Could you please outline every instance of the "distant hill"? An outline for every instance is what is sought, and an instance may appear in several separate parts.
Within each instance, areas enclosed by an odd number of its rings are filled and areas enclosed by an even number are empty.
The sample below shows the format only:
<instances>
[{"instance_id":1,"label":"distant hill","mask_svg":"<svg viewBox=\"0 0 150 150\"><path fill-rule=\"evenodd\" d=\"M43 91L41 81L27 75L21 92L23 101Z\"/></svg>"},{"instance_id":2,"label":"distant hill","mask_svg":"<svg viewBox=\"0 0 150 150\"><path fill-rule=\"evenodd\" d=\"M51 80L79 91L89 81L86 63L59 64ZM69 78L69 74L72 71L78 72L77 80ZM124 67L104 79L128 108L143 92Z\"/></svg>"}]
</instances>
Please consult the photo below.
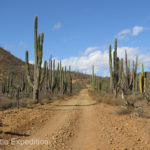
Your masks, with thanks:
<instances>
[{"instance_id":1,"label":"distant hill","mask_svg":"<svg viewBox=\"0 0 150 150\"><path fill-rule=\"evenodd\" d=\"M0 47L0 82L3 80L3 76L9 73L10 72L14 72L15 74L15 76L17 76L21 74L21 73L25 74L25 62L11 54L11 53ZM75 79L85 79L85 78L89 79L89 75L87 75L77 72L72 72L72 78ZM33 65L30 65L30 69L34 68L33 67Z\"/></svg>"},{"instance_id":2,"label":"distant hill","mask_svg":"<svg viewBox=\"0 0 150 150\"><path fill-rule=\"evenodd\" d=\"M2 80L3 76L4 75L8 73L9 72L15 72L15 74L22 73L20 72L25 73L25 63L20 59L16 57L9 52L2 48L0 48L0 81Z\"/></svg>"}]
</instances>

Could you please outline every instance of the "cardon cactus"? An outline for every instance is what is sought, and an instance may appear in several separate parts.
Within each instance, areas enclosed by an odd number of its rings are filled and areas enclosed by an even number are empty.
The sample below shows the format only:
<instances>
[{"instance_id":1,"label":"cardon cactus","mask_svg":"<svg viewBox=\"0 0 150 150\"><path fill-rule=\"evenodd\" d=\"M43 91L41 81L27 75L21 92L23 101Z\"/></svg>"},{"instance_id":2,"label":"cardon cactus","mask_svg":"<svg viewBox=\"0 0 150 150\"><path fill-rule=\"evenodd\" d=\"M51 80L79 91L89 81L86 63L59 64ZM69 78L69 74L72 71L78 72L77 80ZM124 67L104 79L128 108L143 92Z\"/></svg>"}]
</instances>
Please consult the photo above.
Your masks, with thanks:
<instances>
[{"instance_id":1,"label":"cardon cactus","mask_svg":"<svg viewBox=\"0 0 150 150\"><path fill-rule=\"evenodd\" d=\"M118 90L119 80L119 58L117 56L117 39L115 39L115 44L113 54L113 64L112 66L112 61L111 48L111 44L109 47L109 64L110 78L110 88L112 88L114 93L114 96L117 97Z\"/></svg>"},{"instance_id":2,"label":"cardon cactus","mask_svg":"<svg viewBox=\"0 0 150 150\"><path fill-rule=\"evenodd\" d=\"M27 79L31 87L33 87L33 98L38 104L39 100L39 90L43 82L45 77L46 61L44 63L44 67L42 73L41 72L42 68L41 70L42 59L43 47L43 41L44 35L42 32L41 35L37 33L37 19L38 19L36 15L35 19L34 32L34 80L33 82L32 78L30 74L29 65L28 55L28 51L26 50L25 54L26 58L25 57L26 71Z\"/></svg>"},{"instance_id":3,"label":"cardon cactus","mask_svg":"<svg viewBox=\"0 0 150 150\"><path fill-rule=\"evenodd\" d=\"M69 95L72 95L72 82L71 71L71 67L69 65L68 78L68 91Z\"/></svg>"},{"instance_id":4,"label":"cardon cactus","mask_svg":"<svg viewBox=\"0 0 150 150\"><path fill-rule=\"evenodd\" d=\"M111 49L111 45L109 45L109 63L110 77L110 90L112 90L112 84L113 80L112 67L112 60Z\"/></svg>"},{"instance_id":5,"label":"cardon cactus","mask_svg":"<svg viewBox=\"0 0 150 150\"><path fill-rule=\"evenodd\" d=\"M91 90L94 91L95 90L96 78L94 71L94 64L92 67L92 74L90 78L90 80Z\"/></svg>"},{"instance_id":6,"label":"cardon cactus","mask_svg":"<svg viewBox=\"0 0 150 150\"><path fill-rule=\"evenodd\" d=\"M145 74L144 71L144 66L142 63L142 73L139 74L139 85L140 93L143 94L146 92L147 84L146 72Z\"/></svg>"}]
</instances>

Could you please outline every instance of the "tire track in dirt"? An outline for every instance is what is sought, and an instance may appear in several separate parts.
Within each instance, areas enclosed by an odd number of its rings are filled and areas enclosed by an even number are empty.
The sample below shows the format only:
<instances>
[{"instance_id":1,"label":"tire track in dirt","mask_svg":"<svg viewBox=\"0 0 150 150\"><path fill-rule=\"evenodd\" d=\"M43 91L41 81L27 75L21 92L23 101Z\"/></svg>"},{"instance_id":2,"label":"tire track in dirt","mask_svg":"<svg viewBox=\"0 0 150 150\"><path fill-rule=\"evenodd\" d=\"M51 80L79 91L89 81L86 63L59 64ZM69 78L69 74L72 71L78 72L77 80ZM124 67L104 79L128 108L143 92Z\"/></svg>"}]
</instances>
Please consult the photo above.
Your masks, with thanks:
<instances>
[{"instance_id":1,"label":"tire track in dirt","mask_svg":"<svg viewBox=\"0 0 150 150\"><path fill-rule=\"evenodd\" d=\"M79 116L80 110L76 108L80 100L80 96L76 96L67 101L63 101L59 104L56 104L52 105L51 111L54 111L55 113L56 114L52 116L50 120L46 121L48 122L38 130L32 135L28 138L24 138L24 140L30 140L34 139L43 140L48 140L48 144L44 145L14 145L16 146L9 148L12 149L18 150L22 149L27 150L40 149L44 150L51 149L53 150L58 149L65 149L65 142L69 140L74 134L76 126L76 122L77 122Z\"/></svg>"},{"instance_id":2,"label":"tire track in dirt","mask_svg":"<svg viewBox=\"0 0 150 150\"><path fill-rule=\"evenodd\" d=\"M129 115L125 115L121 116L116 114L117 107L112 106L101 103L94 105L93 106L93 101L91 97L88 96L88 91L85 90L80 96L81 96L80 105L81 107L81 111L79 121L79 127L77 128L75 136L70 140L73 142L68 143L68 149L65 150L131 150L129 149L136 150L150 150L150 138L149 140L145 129L143 120L139 117L140 123L133 116L133 114ZM82 107L82 106L86 106L87 107Z\"/></svg>"},{"instance_id":3,"label":"tire track in dirt","mask_svg":"<svg viewBox=\"0 0 150 150\"><path fill-rule=\"evenodd\" d=\"M18 145L13 149L18 150L22 149L25 150L67 150L126 150L150 150L150 143L147 137L146 128L144 130L144 124L143 120L139 117L140 123L132 116L134 114L120 116L116 114L117 107L111 106L101 103L95 102L88 94L88 89L83 89L79 95L68 100L57 104L53 104L51 108L55 115L53 115L47 123L27 139L39 139L48 140L49 144L45 145L41 145L21 146ZM9 148L12 150L12 147Z\"/></svg>"},{"instance_id":4,"label":"tire track in dirt","mask_svg":"<svg viewBox=\"0 0 150 150\"><path fill-rule=\"evenodd\" d=\"M96 109L97 111L97 105L98 103L93 101L89 95L87 90L85 90L80 96L82 97L80 103L81 108L81 112L79 120L79 125L78 130L76 135L72 140L72 142L67 150L100 150L103 145L105 145L106 146L104 147L109 149L109 147L106 142L107 142L104 138L102 139L99 135L99 128L98 115Z\"/></svg>"}]
</instances>

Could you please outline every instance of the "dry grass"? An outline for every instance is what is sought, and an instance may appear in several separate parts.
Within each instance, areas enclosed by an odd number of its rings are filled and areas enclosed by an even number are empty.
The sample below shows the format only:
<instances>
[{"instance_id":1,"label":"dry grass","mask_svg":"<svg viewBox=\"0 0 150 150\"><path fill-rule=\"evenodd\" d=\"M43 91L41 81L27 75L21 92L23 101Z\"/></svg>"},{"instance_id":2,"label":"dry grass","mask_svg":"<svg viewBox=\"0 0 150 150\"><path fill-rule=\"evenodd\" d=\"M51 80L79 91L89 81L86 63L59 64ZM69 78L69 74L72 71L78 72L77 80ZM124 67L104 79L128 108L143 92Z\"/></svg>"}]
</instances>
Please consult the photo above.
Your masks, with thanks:
<instances>
[{"instance_id":1,"label":"dry grass","mask_svg":"<svg viewBox=\"0 0 150 150\"><path fill-rule=\"evenodd\" d=\"M17 104L16 99L12 99L2 96L1 95L0 102L0 110L4 110L17 107ZM30 98L22 98L24 99L20 99L19 102L19 107L28 107L33 104L36 103Z\"/></svg>"},{"instance_id":2,"label":"dry grass","mask_svg":"<svg viewBox=\"0 0 150 150\"><path fill-rule=\"evenodd\" d=\"M136 116L144 118L150 118L150 106L147 102L143 97L142 95L131 95L127 97L126 100L128 103L127 102L126 106L122 107L122 106L118 108L117 113L117 114L121 115L123 114L127 114L134 113Z\"/></svg>"},{"instance_id":3,"label":"dry grass","mask_svg":"<svg viewBox=\"0 0 150 150\"><path fill-rule=\"evenodd\" d=\"M22 72L26 77L25 72L25 63L21 60L14 56L12 54L0 47L0 85L3 81L3 79L9 72L13 72L14 74L14 76L13 81L15 85L20 78ZM77 72L71 72L72 77L73 81L73 95L74 95L79 93L81 89L85 88L87 83L89 82L89 75L84 74ZM11 108L18 106L17 105L15 97L11 99L1 94L1 85L0 87L0 110L3 110ZM65 96L61 96L57 94L55 95L46 94L40 93L41 104L45 104L49 103L56 98L62 98ZM31 95L26 98L21 98L22 96L20 98L20 107L27 107L31 104L35 102L32 101L32 92ZM32 75L33 72L33 65L30 65L30 69ZM26 81L26 78L25 79Z\"/></svg>"},{"instance_id":4,"label":"dry grass","mask_svg":"<svg viewBox=\"0 0 150 150\"><path fill-rule=\"evenodd\" d=\"M128 110L128 107L121 107L115 112L119 115L126 115L131 113L132 112L129 108Z\"/></svg>"},{"instance_id":5,"label":"dry grass","mask_svg":"<svg viewBox=\"0 0 150 150\"><path fill-rule=\"evenodd\" d=\"M65 94L65 95L54 94L46 93L46 94L42 92L41 94L40 92L40 104L42 105L50 103L55 100L58 99L70 98L71 95L69 95ZM17 102L15 98L16 97L12 98L8 98L8 97L1 94L0 95L0 110L4 110L17 107ZM77 80L77 81L73 83L73 93L72 95L76 95L79 94L80 90L84 88L86 88L86 80L80 79L82 80ZM20 98L19 101L19 107L25 107L29 108L30 107L34 107L31 105L35 104L35 103L32 98L32 92L29 97Z\"/></svg>"},{"instance_id":6,"label":"dry grass","mask_svg":"<svg viewBox=\"0 0 150 150\"><path fill-rule=\"evenodd\" d=\"M90 90L89 91L88 90L89 94L92 98L93 99L97 101L99 101L106 104L114 106L119 106L124 104L124 102L119 96L117 99L113 97L113 95L107 93L103 91L102 91L98 93L97 91L94 92Z\"/></svg>"},{"instance_id":7,"label":"dry grass","mask_svg":"<svg viewBox=\"0 0 150 150\"><path fill-rule=\"evenodd\" d=\"M105 96L102 98L102 102L107 104L115 106L119 106L124 104L124 102L121 98L117 97L119 98L115 98L111 95L107 95L109 96Z\"/></svg>"},{"instance_id":8,"label":"dry grass","mask_svg":"<svg viewBox=\"0 0 150 150\"><path fill-rule=\"evenodd\" d=\"M109 105L114 106L118 106L118 108L116 112L116 114L121 115L128 115L132 113L134 113L136 116L144 118L150 118L150 104L148 103L147 102L142 95L130 95L126 96L124 100L120 99L122 98L118 96L119 97L115 99L113 96L113 95L108 94L104 93L98 94L95 92L91 92L89 89L89 94L93 99Z\"/></svg>"}]
</instances>

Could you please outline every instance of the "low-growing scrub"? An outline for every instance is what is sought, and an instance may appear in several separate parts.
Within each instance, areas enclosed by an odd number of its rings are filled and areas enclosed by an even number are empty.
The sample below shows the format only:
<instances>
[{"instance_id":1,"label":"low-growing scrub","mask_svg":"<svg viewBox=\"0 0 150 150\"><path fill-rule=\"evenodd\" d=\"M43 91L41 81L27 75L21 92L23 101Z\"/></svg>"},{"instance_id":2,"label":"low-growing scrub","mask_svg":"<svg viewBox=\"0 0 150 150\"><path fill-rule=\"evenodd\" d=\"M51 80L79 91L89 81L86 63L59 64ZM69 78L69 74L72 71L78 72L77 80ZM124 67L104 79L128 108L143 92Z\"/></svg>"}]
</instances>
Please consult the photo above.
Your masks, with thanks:
<instances>
[{"instance_id":1,"label":"low-growing scrub","mask_svg":"<svg viewBox=\"0 0 150 150\"><path fill-rule=\"evenodd\" d=\"M127 115L131 113L132 111L127 108L129 107L121 107L115 112L119 115Z\"/></svg>"},{"instance_id":2,"label":"low-growing scrub","mask_svg":"<svg viewBox=\"0 0 150 150\"><path fill-rule=\"evenodd\" d=\"M117 106L124 105L124 101L120 98L118 97L117 99L112 97L111 94L110 96L106 96L102 98L102 102L110 105Z\"/></svg>"}]
</instances>

